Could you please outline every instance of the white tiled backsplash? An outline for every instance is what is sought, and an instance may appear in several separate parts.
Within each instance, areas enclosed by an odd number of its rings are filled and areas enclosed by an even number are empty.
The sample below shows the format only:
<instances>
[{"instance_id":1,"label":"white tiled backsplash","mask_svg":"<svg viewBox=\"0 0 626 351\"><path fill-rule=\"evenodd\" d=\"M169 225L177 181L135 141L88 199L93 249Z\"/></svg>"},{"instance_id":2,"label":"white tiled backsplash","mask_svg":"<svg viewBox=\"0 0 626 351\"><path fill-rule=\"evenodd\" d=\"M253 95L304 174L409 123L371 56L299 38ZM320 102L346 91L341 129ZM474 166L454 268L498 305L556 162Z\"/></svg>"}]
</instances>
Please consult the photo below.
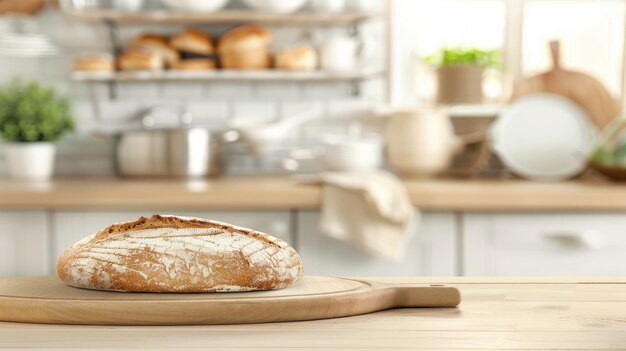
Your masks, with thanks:
<instances>
[{"instance_id":1,"label":"white tiled backsplash","mask_svg":"<svg viewBox=\"0 0 626 351\"><path fill-rule=\"evenodd\" d=\"M337 129L338 121L346 118L363 117L370 108L384 101L386 84L383 77L360 83L361 95L352 96L350 83L280 83L198 82L126 83L116 84L116 98L111 100L106 84L73 83L70 78L72 58L77 54L109 52L109 42L106 27L99 23L80 22L64 16L57 11L47 9L35 19L21 24L26 31L46 33L63 48L62 54L53 57L37 58L20 58L0 57L0 82L4 83L14 77L36 80L55 87L72 98L74 114L77 121L77 131L59 143L55 175L113 175L112 154L112 143L109 137L93 135L100 130L118 130L138 126L136 118L143 110L156 105L184 106L194 115L196 124L225 127L232 123L244 124L252 120L286 117L312 107L319 116L318 120L310 123L297 134L297 138L312 138L326 128ZM373 22L361 26L361 32L369 54L362 61L382 66L384 62L385 35L383 23ZM293 27L271 27L276 45L287 45L296 43L308 37L317 42L331 31L345 31L346 27L308 29ZM182 26L121 26L121 34L127 40L140 33L150 31L166 34L176 32ZM14 23L5 19L0 19L0 32L11 31ZM228 28L223 26L199 26L216 35ZM0 175L7 171L0 155Z\"/></svg>"}]
</instances>

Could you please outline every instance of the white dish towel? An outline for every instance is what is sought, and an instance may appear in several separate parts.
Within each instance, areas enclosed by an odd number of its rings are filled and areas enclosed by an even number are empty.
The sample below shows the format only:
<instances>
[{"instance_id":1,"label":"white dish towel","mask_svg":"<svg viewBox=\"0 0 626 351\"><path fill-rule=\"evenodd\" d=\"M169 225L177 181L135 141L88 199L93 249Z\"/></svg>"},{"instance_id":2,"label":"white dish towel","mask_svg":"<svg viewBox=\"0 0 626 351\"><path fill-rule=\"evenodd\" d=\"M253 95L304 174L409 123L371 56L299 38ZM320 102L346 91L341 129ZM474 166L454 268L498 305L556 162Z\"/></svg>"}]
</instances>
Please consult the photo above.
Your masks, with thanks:
<instances>
[{"instance_id":1,"label":"white dish towel","mask_svg":"<svg viewBox=\"0 0 626 351\"><path fill-rule=\"evenodd\" d=\"M362 173L329 173L322 176L323 187L320 229L326 235L335 239L350 243L372 254L391 261L400 261L404 256L406 247L414 232L419 220L419 211L413 207L404 184L393 174L381 171Z\"/></svg>"}]
</instances>

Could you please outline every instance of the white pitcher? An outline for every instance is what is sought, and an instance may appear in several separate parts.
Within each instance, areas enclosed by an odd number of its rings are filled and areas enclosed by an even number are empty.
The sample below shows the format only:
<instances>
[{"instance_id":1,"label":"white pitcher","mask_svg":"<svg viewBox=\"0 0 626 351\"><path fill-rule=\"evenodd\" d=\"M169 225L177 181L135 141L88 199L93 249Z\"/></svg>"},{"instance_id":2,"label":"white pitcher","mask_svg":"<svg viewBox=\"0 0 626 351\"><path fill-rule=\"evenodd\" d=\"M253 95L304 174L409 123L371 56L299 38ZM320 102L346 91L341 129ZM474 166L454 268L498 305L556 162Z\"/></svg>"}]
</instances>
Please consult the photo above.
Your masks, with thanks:
<instances>
[{"instance_id":1,"label":"white pitcher","mask_svg":"<svg viewBox=\"0 0 626 351\"><path fill-rule=\"evenodd\" d=\"M420 109L408 109L395 111L390 114L386 132L387 148L387 155L390 166L403 175L412 176L427 176L436 174L444 171L449 167L454 155L462 149L462 144L455 134L450 118L446 110L441 108L422 108Z\"/></svg>"}]
</instances>

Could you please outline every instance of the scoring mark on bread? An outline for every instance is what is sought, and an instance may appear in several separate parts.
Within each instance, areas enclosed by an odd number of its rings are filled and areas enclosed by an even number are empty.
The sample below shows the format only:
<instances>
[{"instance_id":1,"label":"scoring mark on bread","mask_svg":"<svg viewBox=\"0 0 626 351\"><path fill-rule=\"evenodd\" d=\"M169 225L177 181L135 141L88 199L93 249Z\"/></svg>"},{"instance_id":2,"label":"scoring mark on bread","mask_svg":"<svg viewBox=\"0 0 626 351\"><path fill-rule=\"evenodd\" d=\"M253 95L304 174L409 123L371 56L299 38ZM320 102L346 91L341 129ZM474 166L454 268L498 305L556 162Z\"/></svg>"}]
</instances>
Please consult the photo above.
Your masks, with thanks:
<instances>
[{"instance_id":1,"label":"scoring mark on bread","mask_svg":"<svg viewBox=\"0 0 626 351\"><path fill-rule=\"evenodd\" d=\"M215 233L204 233L201 235L217 235L226 232L237 233L242 234L278 247L283 246L260 233L252 230L220 222L189 217L162 215L156 214L150 217L141 217L134 221L122 223L114 224L96 233L95 237L97 240L109 238L116 235L128 235L128 231L137 231L149 229L162 229L166 228L173 229L190 229L194 228L215 229ZM188 234L187 236L198 236L198 234ZM175 237L174 234L168 237ZM177 236L186 236L178 234ZM132 237L138 237L136 234Z\"/></svg>"}]
</instances>

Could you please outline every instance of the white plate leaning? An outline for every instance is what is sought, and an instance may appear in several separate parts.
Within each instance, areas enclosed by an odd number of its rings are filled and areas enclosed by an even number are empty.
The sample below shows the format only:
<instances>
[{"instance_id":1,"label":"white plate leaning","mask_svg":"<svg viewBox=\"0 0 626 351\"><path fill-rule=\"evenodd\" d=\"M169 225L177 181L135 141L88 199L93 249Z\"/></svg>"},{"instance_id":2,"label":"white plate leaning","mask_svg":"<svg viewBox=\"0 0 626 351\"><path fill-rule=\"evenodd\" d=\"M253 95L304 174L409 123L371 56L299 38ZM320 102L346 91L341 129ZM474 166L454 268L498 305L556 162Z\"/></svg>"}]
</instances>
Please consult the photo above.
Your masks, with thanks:
<instances>
[{"instance_id":1,"label":"white plate leaning","mask_svg":"<svg viewBox=\"0 0 626 351\"><path fill-rule=\"evenodd\" d=\"M533 94L518 99L502 112L492 126L490 133L492 148L509 170L518 175L532 180L560 180L570 178L580 174L587 166L587 157L593 146L597 135L595 129L586 112L573 102L561 96L552 94Z\"/></svg>"}]
</instances>

